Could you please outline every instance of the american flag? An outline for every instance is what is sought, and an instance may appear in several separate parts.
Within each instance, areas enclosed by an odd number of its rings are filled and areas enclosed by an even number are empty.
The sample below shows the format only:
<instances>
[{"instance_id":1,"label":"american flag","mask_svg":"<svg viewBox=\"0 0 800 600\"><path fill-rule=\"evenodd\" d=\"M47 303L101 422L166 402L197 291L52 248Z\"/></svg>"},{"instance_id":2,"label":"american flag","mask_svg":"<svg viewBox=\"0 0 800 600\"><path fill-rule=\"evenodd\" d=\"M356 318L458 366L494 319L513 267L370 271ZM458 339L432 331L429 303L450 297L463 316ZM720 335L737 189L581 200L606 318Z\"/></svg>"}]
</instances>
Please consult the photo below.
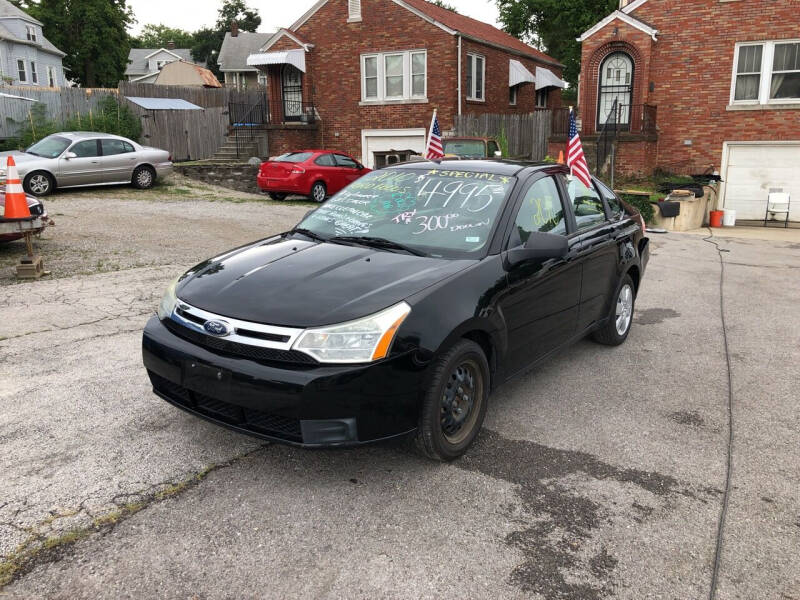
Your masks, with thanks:
<instances>
[{"instance_id":1,"label":"american flag","mask_svg":"<svg viewBox=\"0 0 800 600\"><path fill-rule=\"evenodd\" d=\"M426 158L436 160L444 158L441 130L435 110L434 110L428 144Z\"/></svg>"},{"instance_id":2,"label":"american flag","mask_svg":"<svg viewBox=\"0 0 800 600\"><path fill-rule=\"evenodd\" d=\"M591 189L592 185L588 167L578 132L574 111L570 110L569 139L567 146L567 156L566 163L570 168L572 174L576 177L587 187Z\"/></svg>"}]
</instances>

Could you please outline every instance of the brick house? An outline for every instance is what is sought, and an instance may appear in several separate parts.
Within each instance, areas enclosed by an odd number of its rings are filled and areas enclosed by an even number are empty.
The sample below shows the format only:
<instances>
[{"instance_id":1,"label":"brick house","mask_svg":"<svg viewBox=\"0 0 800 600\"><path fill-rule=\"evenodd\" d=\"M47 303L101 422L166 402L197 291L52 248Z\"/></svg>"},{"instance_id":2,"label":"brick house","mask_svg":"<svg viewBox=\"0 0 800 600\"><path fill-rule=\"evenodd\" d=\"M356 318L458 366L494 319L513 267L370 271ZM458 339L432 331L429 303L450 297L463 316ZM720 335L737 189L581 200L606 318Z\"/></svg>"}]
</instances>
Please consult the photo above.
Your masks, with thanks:
<instances>
[{"instance_id":1,"label":"brick house","mask_svg":"<svg viewBox=\"0 0 800 600\"><path fill-rule=\"evenodd\" d=\"M617 172L651 174L656 167L673 172L688 174L718 171L723 179L720 206L737 210L738 219L764 219L768 190L776 187L793 194L792 220L800 220L800 26L800 11L795 0L621 0L620 8L580 36L582 44L582 65L579 92L582 137L591 143L608 119L614 100L623 107L617 112L619 134Z\"/></svg>"},{"instance_id":2,"label":"brick house","mask_svg":"<svg viewBox=\"0 0 800 600\"><path fill-rule=\"evenodd\" d=\"M436 107L443 131L452 130L456 114L527 112L560 106L561 63L490 25L441 8L422 0L320 0L291 27L278 30L247 63L266 72L269 109L268 143L270 155L307 146L338 149L359 158L371 168L424 151L433 111Z\"/></svg>"}]
</instances>

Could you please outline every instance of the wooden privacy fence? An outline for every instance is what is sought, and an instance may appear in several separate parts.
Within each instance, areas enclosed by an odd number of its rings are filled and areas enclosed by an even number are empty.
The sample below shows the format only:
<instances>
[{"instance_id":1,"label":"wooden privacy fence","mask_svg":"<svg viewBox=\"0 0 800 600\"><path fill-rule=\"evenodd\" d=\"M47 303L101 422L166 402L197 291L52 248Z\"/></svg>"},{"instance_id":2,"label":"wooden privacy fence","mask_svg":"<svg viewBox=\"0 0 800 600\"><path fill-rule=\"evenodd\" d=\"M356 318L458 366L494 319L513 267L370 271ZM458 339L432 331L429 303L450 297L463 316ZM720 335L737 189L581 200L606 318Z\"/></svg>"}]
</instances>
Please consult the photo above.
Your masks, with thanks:
<instances>
[{"instance_id":1,"label":"wooden privacy fence","mask_svg":"<svg viewBox=\"0 0 800 600\"><path fill-rule=\"evenodd\" d=\"M119 97L142 122L142 134L139 143L168 150L175 160L197 160L211 157L224 142L228 129L228 109L230 102L252 105L264 100L264 92L256 90L242 91L229 88L209 89L191 86L162 86L151 84L120 82L119 89L65 88L34 88L27 86L1 86L0 93L31 99L0 96L0 139L15 137L26 121L31 120L30 109L37 104L44 105L46 117L59 122L78 115L90 120L104 98L110 96ZM203 108L203 110L147 110L125 99L127 97L138 97L182 99Z\"/></svg>"},{"instance_id":2,"label":"wooden privacy fence","mask_svg":"<svg viewBox=\"0 0 800 600\"><path fill-rule=\"evenodd\" d=\"M130 109L141 118L142 132L139 142L144 145L165 149L170 152L174 161L199 160L211 157L224 142L228 131L227 107L213 107L202 110L146 110L129 102Z\"/></svg>"},{"instance_id":3,"label":"wooden privacy fence","mask_svg":"<svg viewBox=\"0 0 800 600\"><path fill-rule=\"evenodd\" d=\"M29 86L0 86L0 93L9 95L0 97L0 139L15 137L24 123L30 119L30 110L35 105L43 105L47 116L54 120L64 120L79 115L89 115L98 110L98 106L103 99L111 95L116 96L118 90L110 88L37 88ZM20 99L13 96L25 97L34 101Z\"/></svg>"},{"instance_id":4,"label":"wooden privacy fence","mask_svg":"<svg viewBox=\"0 0 800 600\"><path fill-rule=\"evenodd\" d=\"M508 153L509 157L539 161L545 158L551 129L552 115L548 109L531 113L521 114L493 114L471 115L457 115L455 122L455 132L457 136L467 136L505 138L508 144Z\"/></svg>"}]
</instances>

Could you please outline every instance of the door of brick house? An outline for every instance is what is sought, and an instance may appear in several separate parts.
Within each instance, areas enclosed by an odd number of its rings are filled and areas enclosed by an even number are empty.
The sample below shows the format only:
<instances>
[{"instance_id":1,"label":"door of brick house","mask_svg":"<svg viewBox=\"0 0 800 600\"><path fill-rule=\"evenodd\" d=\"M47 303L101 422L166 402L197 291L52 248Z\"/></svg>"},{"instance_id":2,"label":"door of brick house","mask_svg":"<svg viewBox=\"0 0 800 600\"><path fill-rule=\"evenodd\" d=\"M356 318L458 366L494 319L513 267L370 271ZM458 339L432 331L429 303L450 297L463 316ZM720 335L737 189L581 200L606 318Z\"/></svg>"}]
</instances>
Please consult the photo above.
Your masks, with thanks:
<instances>
[{"instance_id":1,"label":"door of brick house","mask_svg":"<svg viewBox=\"0 0 800 600\"><path fill-rule=\"evenodd\" d=\"M283 111L285 121L300 121L302 113L302 72L291 64L285 64L282 70L282 89Z\"/></svg>"},{"instance_id":2,"label":"door of brick house","mask_svg":"<svg viewBox=\"0 0 800 600\"><path fill-rule=\"evenodd\" d=\"M598 100L597 127L598 132L607 123L616 121L618 129L628 129L630 125L630 117L631 109L634 71L632 58L626 52L612 52L601 64ZM615 101L619 109L617 116L611 114Z\"/></svg>"}]
</instances>

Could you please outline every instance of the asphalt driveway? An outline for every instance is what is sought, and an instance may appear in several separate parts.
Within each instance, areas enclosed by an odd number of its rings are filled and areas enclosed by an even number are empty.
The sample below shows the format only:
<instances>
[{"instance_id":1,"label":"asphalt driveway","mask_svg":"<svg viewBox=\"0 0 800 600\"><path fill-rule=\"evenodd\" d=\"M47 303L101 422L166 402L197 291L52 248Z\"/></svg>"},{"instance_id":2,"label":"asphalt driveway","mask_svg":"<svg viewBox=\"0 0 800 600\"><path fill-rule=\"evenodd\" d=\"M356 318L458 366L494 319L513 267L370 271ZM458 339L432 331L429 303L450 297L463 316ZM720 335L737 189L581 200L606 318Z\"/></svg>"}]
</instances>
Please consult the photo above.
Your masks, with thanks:
<instances>
[{"instance_id":1,"label":"asphalt driveway","mask_svg":"<svg viewBox=\"0 0 800 600\"><path fill-rule=\"evenodd\" d=\"M720 265L716 248L697 236L674 234L653 238L653 255L638 301L634 328L626 345L612 349L585 341L494 393L480 440L464 459L444 466L419 458L398 444L342 451L305 451L262 442L217 428L169 406L152 394L139 356L140 332L167 282L182 269L210 255L292 225L308 207L267 204L245 194L232 198L186 186L191 191L147 197L92 191L59 195L47 205L58 224L40 244L55 271L49 280L14 285L2 273L0 335L0 579L3 595L15 598L631 598L708 598L725 477L728 437L728 380L720 308ZM718 598L769 598L800 600L800 410L797 405L800 371L800 243L721 238L725 268L724 300L733 382L734 447L732 484L722 550ZM6 271L15 250L0 247L0 263Z\"/></svg>"}]
</instances>

